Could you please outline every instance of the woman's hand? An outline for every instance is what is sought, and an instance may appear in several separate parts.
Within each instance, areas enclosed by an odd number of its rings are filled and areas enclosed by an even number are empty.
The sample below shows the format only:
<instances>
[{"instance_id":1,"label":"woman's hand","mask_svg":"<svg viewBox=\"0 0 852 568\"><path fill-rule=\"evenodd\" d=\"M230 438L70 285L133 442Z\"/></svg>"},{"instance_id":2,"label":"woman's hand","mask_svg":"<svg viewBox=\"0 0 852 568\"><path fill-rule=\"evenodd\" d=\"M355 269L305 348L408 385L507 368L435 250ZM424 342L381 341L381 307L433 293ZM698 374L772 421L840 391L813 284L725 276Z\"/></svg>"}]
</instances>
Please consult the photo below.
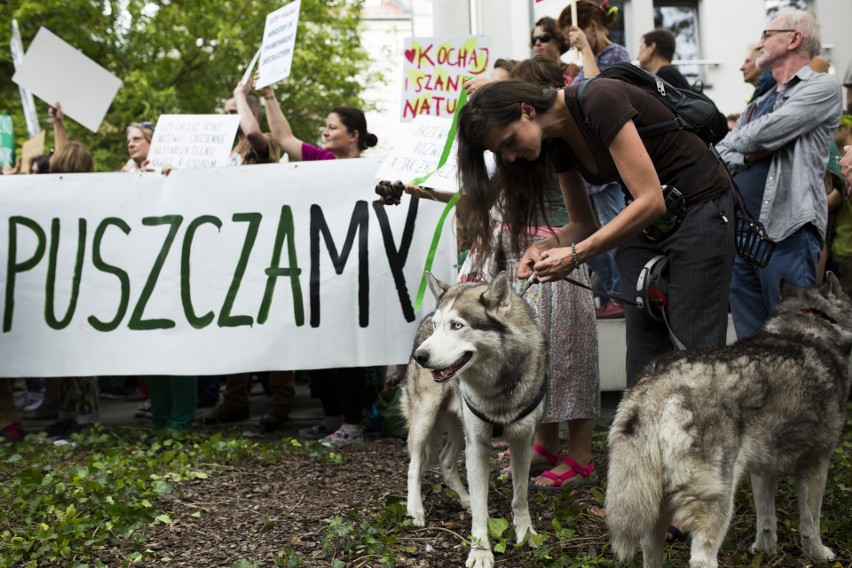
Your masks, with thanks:
<instances>
[{"instance_id":1,"label":"woman's hand","mask_svg":"<svg viewBox=\"0 0 852 568\"><path fill-rule=\"evenodd\" d=\"M569 275L575 268L572 250L569 246L549 249L541 253L540 259L533 267L540 281L545 282L559 280Z\"/></svg>"},{"instance_id":2,"label":"woman's hand","mask_svg":"<svg viewBox=\"0 0 852 568\"><path fill-rule=\"evenodd\" d=\"M479 88L487 83L491 82L488 78L484 77L473 77L466 80L462 85L465 90L467 95L470 96Z\"/></svg>"},{"instance_id":3,"label":"woman's hand","mask_svg":"<svg viewBox=\"0 0 852 568\"><path fill-rule=\"evenodd\" d=\"M49 106L48 111L49 115L53 122L61 125L64 124L64 115L60 103L56 102L54 106Z\"/></svg>"},{"instance_id":4,"label":"woman's hand","mask_svg":"<svg viewBox=\"0 0 852 568\"><path fill-rule=\"evenodd\" d=\"M256 87L260 77L259 71L256 71L252 79L251 83L255 90L264 98L269 97L274 97L275 95L274 89L271 84L261 88Z\"/></svg>"},{"instance_id":5,"label":"woman's hand","mask_svg":"<svg viewBox=\"0 0 852 568\"><path fill-rule=\"evenodd\" d=\"M589 52L591 49L587 36L583 30L576 26L572 26L569 31L567 38L570 46L579 50L582 52Z\"/></svg>"},{"instance_id":6,"label":"woman's hand","mask_svg":"<svg viewBox=\"0 0 852 568\"><path fill-rule=\"evenodd\" d=\"M543 241L538 241L527 248L520 260L516 276L519 279L527 279L534 273L533 266L541 261L543 253L548 249L549 245Z\"/></svg>"}]
</instances>

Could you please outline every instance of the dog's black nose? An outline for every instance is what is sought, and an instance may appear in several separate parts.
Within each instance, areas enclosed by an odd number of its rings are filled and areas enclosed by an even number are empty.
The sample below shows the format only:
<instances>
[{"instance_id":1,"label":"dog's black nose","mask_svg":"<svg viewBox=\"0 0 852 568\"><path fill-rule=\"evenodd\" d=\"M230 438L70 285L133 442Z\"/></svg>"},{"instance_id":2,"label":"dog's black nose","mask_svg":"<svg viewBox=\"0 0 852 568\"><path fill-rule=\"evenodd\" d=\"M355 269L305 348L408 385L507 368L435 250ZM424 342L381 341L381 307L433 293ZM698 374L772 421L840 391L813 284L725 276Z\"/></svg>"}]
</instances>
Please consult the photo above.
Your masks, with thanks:
<instances>
[{"instance_id":1,"label":"dog's black nose","mask_svg":"<svg viewBox=\"0 0 852 568\"><path fill-rule=\"evenodd\" d=\"M419 349L414 352L414 358L420 365L424 365L428 362L429 358L429 354L427 350Z\"/></svg>"}]
</instances>

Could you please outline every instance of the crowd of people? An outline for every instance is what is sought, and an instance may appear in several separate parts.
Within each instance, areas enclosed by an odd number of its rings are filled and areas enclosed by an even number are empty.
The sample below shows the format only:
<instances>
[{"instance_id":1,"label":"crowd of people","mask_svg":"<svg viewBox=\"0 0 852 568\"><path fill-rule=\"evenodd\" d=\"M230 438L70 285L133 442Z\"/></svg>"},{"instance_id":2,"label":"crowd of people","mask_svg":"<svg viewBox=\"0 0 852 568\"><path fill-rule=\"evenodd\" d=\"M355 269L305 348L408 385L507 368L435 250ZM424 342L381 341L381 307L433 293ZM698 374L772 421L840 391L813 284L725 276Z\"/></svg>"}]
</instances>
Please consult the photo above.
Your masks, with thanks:
<instances>
[{"instance_id":1,"label":"crowd of people","mask_svg":"<svg viewBox=\"0 0 852 568\"><path fill-rule=\"evenodd\" d=\"M713 150L697 133L681 129L643 137L636 127L671 120L671 111L650 92L614 79L595 77L612 64L632 61L627 48L609 39L619 11L606 1L578 0L575 21L571 10L536 22L529 37L533 57L523 61L497 59L491 77L468 79L463 86L470 97L458 116L458 168L463 195L458 204L458 219L466 234L460 247L469 250L460 270L459 282L486 281L505 269L521 282L533 277L543 284L525 296L539 316L551 350L546 414L533 442L533 487L556 491L596 478L591 439L600 404L596 317L625 317L627 387L635 385L649 361L682 345L686 349L725 344L730 311L739 339L757 332L777 305L780 278L798 287L820 283L827 268L838 274L847 292L852 292L852 106L852 65L842 83L848 90L844 109L841 83L820 68L820 32L812 16L799 10L778 14L748 50L741 68L744 81L755 87L742 112L729 116L730 132ZM225 101L225 112L239 115L240 127L230 163L244 165L278 162L284 154L293 162L357 158L377 142L359 108L340 106L327 113L321 148L295 136L271 85L254 92L241 81ZM153 426L179 432L193 425L198 406L217 406L199 418L202 425L249 419L250 373L220 377L143 377L141 385L149 397ZM48 380L43 397L33 395L40 383L31 380L15 400L11 379L0 380L0 424L5 441L22 437L17 403L25 418L58 417L48 434L65 437L97 420L98 379L90 376ZM311 372L311 391L323 401L324 421L300 431L299 436L338 446L364 440L364 408L368 401L368 368L346 368ZM55 140L53 154L32 160L31 173L93 172L93 158L85 146L66 137L60 103L51 108ZM675 35L657 28L642 35L637 55L639 66L680 89L694 88L674 65ZM661 256L668 261L668 305L663 319L620 300L634 296L641 271ZM737 200L760 222L777 245L767 266L756 266L737 254ZM270 371L266 383L274 404L259 423L271 431L287 420L295 397L294 371ZM121 171L144 172L154 126L143 120L127 127L128 160ZM676 194L680 200L679 223L662 231L648 230L672 208L665 196ZM428 188L408 186L411 196L448 201L452 195ZM561 55L575 48L583 65L564 64ZM568 445L562 452L560 424L567 423ZM270 132L260 130L261 108L265 109ZM377 374L401 379L401 367ZM569 275L589 289L565 281Z\"/></svg>"}]
</instances>

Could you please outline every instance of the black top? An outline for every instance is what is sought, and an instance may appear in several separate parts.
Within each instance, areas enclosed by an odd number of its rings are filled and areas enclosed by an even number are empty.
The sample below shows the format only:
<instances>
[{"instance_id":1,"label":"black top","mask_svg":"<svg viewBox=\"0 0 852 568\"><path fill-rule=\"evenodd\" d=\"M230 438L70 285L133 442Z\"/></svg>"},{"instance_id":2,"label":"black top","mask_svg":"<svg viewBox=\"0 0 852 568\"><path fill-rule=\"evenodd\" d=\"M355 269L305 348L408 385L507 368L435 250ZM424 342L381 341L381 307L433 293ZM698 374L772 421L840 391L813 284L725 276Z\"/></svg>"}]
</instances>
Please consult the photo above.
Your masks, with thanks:
<instances>
[{"instance_id":1,"label":"black top","mask_svg":"<svg viewBox=\"0 0 852 568\"><path fill-rule=\"evenodd\" d=\"M608 148L622 127L631 119L638 126L658 123L674 119L674 113L652 94L641 88L617 79L597 78L588 85L582 99L584 113L579 110L575 94L580 86L572 85L564 89L565 101L591 153L591 160L580 159L572 153L567 143L560 138L545 140L556 172L563 172L576 169L587 182L601 184L617 181L623 183ZM652 161L661 183L676 186L681 177L708 152L707 144L696 134L687 130L677 130L643 138L643 143ZM688 203L696 203L714 199L730 189L730 181L722 163L717 163L688 187L681 188ZM583 113L588 119L583 123Z\"/></svg>"},{"instance_id":2,"label":"black top","mask_svg":"<svg viewBox=\"0 0 852 568\"><path fill-rule=\"evenodd\" d=\"M666 81L673 86L682 89L692 90L692 87L682 73L676 68L670 65L666 65L657 70L656 75Z\"/></svg>"}]
</instances>

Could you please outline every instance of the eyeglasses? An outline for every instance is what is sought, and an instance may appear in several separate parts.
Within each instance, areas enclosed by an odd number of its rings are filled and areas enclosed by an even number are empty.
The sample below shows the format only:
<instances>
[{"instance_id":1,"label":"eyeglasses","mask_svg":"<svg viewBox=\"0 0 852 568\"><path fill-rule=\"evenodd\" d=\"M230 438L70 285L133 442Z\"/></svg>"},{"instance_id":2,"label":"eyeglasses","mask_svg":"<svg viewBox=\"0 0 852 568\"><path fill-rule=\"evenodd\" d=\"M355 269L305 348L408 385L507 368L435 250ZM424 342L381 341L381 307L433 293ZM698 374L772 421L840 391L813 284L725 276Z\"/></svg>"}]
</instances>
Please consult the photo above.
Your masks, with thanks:
<instances>
[{"instance_id":1,"label":"eyeglasses","mask_svg":"<svg viewBox=\"0 0 852 568\"><path fill-rule=\"evenodd\" d=\"M545 33L539 35L531 36L531 40L530 42L531 46L536 44L537 40L538 41L543 44L548 42L554 37L550 34Z\"/></svg>"},{"instance_id":2,"label":"eyeglasses","mask_svg":"<svg viewBox=\"0 0 852 568\"><path fill-rule=\"evenodd\" d=\"M761 39L764 40L770 35L774 33L790 33L790 32L794 33L798 31L793 29L766 29L761 32Z\"/></svg>"},{"instance_id":3,"label":"eyeglasses","mask_svg":"<svg viewBox=\"0 0 852 568\"><path fill-rule=\"evenodd\" d=\"M145 121L138 123L144 128L154 131L154 126L151 122Z\"/></svg>"}]
</instances>

